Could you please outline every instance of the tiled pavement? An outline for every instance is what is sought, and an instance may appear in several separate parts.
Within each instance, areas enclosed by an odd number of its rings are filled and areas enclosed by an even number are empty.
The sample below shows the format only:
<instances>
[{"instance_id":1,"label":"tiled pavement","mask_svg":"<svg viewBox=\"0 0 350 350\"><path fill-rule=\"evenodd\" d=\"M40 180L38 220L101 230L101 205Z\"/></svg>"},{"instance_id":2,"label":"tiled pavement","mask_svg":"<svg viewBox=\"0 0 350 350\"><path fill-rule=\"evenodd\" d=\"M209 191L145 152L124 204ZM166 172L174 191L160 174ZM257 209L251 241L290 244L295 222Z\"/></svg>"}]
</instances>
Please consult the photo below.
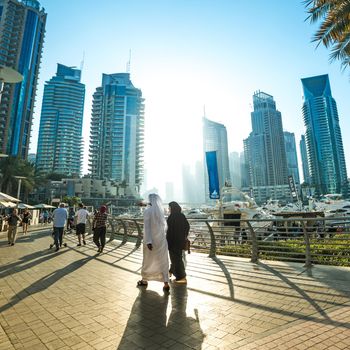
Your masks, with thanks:
<instances>
[{"instance_id":1,"label":"tiled pavement","mask_svg":"<svg viewBox=\"0 0 350 350\"><path fill-rule=\"evenodd\" d=\"M193 253L187 256L188 286L172 286L169 295L163 293L161 283L151 282L146 290L135 287L139 276L142 257L142 252L129 242L121 246L120 240L109 243L104 254L98 255L89 235L87 246L77 247L75 235L67 235L68 246L56 253L48 248L52 240L48 230L32 232L29 236L20 236L15 246L9 248L5 235L0 235L0 349L187 349L350 349L350 268L316 266L307 270L300 264L263 261L256 265L245 259L219 256L214 260L203 254Z\"/></svg>"}]
</instances>

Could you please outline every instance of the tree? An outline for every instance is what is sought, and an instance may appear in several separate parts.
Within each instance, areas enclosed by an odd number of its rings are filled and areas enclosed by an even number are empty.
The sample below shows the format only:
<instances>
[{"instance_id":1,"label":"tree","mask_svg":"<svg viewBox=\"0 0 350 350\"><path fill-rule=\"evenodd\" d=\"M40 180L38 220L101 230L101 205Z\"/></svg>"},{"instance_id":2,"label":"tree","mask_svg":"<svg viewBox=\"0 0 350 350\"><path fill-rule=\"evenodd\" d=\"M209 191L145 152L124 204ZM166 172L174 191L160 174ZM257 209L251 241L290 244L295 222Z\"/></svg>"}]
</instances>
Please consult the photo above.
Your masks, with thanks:
<instances>
[{"instance_id":1,"label":"tree","mask_svg":"<svg viewBox=\"0 0 350 350\"><path fill-rule=\"evenodd\" d=\"M35 182L35 169L34 165L28 162L17 157L10 157L12 156L1 159L0 164L0 169L1 177L0 181L1 185L0 187L1 191L13 196L17 196L18 180L15 176L21 176L26 177L21 180L21 188L24 193L25 199L27 199L29 192L33 189Z\"/></svg>"},{"instance_id":2,"label":"tree","mask_svg":"<svg viewBox=\"0 0 350 350\"><path fill-rule=\"evenodd\" d=\"M63 202L68 204L69 207L77 206L81 201L82 200L78 197L74 196L64 196L63 198Z\"/></svg>"},{"instance_id":3,"label":"tree","mask_svg":"<svg viewBox=\"0 0 350 350\"><path fill-rule=\"evenodd\" d=\"M314 42L318 42L317 46L322 43L327 48L331 49L330 60L333 61L337 59L341 61L341 65L343 69L347 68L350 64L350 0L303 0L309 16L307 18L312 23L322 21L312 40Z\"/></svg>"}]
</instances>

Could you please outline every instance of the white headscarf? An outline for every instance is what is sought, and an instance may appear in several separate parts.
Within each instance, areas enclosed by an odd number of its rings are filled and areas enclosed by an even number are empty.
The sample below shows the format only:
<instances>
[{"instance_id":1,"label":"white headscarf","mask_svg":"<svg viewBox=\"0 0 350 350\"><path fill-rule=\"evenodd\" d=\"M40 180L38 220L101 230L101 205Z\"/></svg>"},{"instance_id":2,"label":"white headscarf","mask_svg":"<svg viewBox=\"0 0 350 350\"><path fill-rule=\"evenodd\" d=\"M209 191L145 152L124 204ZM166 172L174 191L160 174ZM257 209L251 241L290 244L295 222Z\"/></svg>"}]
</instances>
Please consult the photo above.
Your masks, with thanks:
<instances>
[{"instance_id":1,"label":"white headscarf","mask_svg":"<svg viewBox=\"0 0 350 350\"><path fill-rule=\"evenodd\" d=\"M149 210L151 213L151 215L155 222L165 227L166 225L165 214L162 201L159 195L154 193L150 193L148 197L150 205Z\"/></svg>"}]
</instances>

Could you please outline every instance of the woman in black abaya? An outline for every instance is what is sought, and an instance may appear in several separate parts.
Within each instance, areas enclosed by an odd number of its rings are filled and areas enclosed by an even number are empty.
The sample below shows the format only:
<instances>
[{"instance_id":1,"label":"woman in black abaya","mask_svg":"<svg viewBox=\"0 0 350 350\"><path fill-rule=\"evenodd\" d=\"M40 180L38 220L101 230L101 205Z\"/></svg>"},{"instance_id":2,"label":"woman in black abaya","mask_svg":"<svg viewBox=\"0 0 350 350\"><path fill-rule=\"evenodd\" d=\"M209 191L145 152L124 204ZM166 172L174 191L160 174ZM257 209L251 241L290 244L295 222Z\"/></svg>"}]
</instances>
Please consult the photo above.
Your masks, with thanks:
<instances>
[{"instance_id":1,"label":"woman in black abaya","mask_svg":"<svg viewBox=\"0 0 350 350\"><path fill-rule=\"evenodd\" d=\"M175 275L175 282L180 283L187 283L186 276L185 268L182 256L185 243L189 232L190 226L185 216L181 211L182 210L179 204L173 201L169 203L170 214L167 220L167 224L168 228L166 237L167 237L168 246L171 263L169 273Z\"/></svg>"}]
</instances>

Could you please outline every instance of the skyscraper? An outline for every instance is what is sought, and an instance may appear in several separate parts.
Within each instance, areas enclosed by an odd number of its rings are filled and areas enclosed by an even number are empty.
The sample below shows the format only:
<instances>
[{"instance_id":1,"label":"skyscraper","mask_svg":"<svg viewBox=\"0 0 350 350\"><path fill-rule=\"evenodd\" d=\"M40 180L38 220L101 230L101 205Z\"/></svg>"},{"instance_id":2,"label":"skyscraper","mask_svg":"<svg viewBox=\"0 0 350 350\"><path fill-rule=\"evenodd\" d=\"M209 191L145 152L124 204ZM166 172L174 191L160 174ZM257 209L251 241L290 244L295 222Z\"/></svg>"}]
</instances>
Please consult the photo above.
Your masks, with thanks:
<instances>
[{"instance_id":1,"label":"skyscraper","mask_svg":"<svg viewBox=\"0 0 350 350\"><path fill-rule=\"evenodd\" d=\"M309 171L309 167L308 163L306 146L305 135L301 135L300 146L300 151L302 163L303 176L304 180L305 183L310 184L311 182Z\"/></svg>"},{"instance_id":2,"label":"skyscraper","mask_svg":"<svg viewBox=\"0 0 350 350\"><path fill-rule=\"evenodd\" d=\"M239 189L241 188L241 162L240 157L238 152L231 152L229 155L230 170L231 180L233 186Z\"/></svg>"},{"instance_id":3,"label":"skyscraper","mask_svg":"<svg viewBox=\"0 0 350 350\"><path fill-rule=\"evenodd\" d=\"M77 69L60 64L58 64L57 69L56 76L52 77L45 85L42 106L37 150L36 167L37 171L42 174L57 173L67 176L80 175L81 171L82 155L82 134L83 116L85 92L85 85L80 82L81 76L81 71Z\"/></svg>"},{"instance_id":4,"label":"skyscraper","mask_svg":"<svg viewBox=\"0 0 350 350\"><path fill-rule=\"evenodd\" d=\"M0 0L0 65L7 66L13 68L23 75L23 82L16 84L5 84L0 106L0 153L4 153L26 159L29 150L30 136L39 68L45 32L46 14L43 8L41 10L39 1L35 0L24 0L20 1L12 0Z\"/></svg>"},{"instance_id":5,"label":"skyscraper","mask_svg":"<svg viewBox=\"0 0 350 350\"><path fill-rule=\"evenodd\" d=\"M114 180L121 183L127 187L129 194L138 195L142 181L143 173L144 124L144 101L141 90L134 87L130 79L130 73L117 73L115 74L103 74L102 81L102 86L97 88L93 96L92 115L91 121L89 167L93 178Z\"/></svg>"},{"instance_id":6,"label":"skyscraper","mask_svg":"<svg viewBox=\"0 0 350 350\"><path fill-rule=\"evenodd\" d=\"M251 113L252 131L250 135L244 142L245 146L244 148L250 171L250 181L252 186L269 186L284 185L288 183L288 174L285 147L281 114L276 108L276 104L271 95L258 91L253 96L254 111Z\"/></svg>"},{"instance_id":7,"label":"skyscraper","mask_svg":"<svg viewBox=\"0 0 350 350\"><path fill-rule=\"evenodd\" d=\"M210 120L203 116L203 141L204 159L205 157L205 152L216 151L218 172L219 184L220 188L224 186L228 181L230 184L230 176L229 163L228 152L227 131L224 125ZM209 198L209 194L208 177L207 170L205 167L205 196L206 202ZM205 166L206 168L206 162L204 162Z\"/></svg>"},{"instance_id":8,"label":"skyscraper","mask_svg":"<svg viewBox=\"0 0 350 350\"><path fill-rule=\"evenodd\" d=\"M315 189L315 195L342 193L346 196L348 191L347 174L341 132L336 103L332 96L328 74L301 79L304 93L304 101L302 109L304 124L306 129L305 136L311 182Z\"/></svg>"},{"instance_id":9,"label":"skyscraper","mask_svg":"<svg viewBox=\"0 0 350 350\"><path fill-rule=\"evenodd\" d=\"M298 161L296 148L295 137L294 133L284 131L284 137L286 153L288 176L293 176L294 182L295 183L300 185L300 181L298 165Z\"/></svg>"}]
</instances>

